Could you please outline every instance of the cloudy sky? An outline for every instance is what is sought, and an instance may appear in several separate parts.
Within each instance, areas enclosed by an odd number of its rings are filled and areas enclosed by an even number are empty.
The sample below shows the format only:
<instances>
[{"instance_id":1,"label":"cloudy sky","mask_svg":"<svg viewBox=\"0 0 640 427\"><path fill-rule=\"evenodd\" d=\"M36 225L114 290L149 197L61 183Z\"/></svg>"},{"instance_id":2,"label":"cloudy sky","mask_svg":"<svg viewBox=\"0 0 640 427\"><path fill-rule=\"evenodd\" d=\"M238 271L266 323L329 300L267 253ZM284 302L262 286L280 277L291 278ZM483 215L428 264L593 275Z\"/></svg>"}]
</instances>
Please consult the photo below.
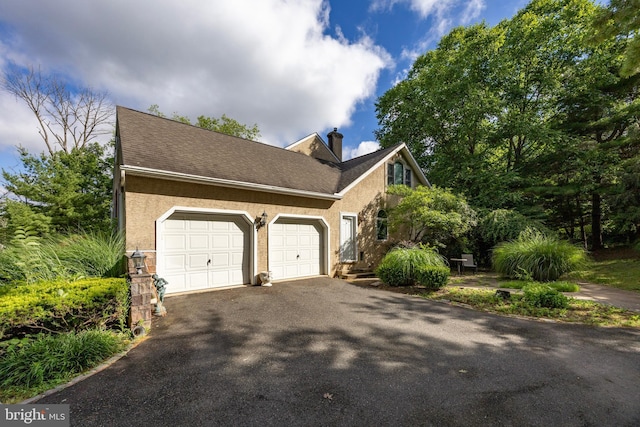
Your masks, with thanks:
<instances>
[{"instance_id":1,"label":"cloudy sky","mask_svg":"<svg viewBox=\"0 0 640 427\"><path fill-rule=\"evenodd\" d=\"M113 103L145 112L154 103L168 116L175 112L191 117L227 115L244 123L259 125L264 143L284 146L317 131L323 138L335 126L344 134L345 156L351 157L375 150L377 146L373 132L377 127L374 104L377 98L403 77L417 55L435 47L439 38L454 27L484 20L491 25L512 16L526 4L525 0L250 0L91 0L22 0L0 2L0 69L11 65L40 67L43 72L58 73L74 84L108 92ZM6 93L0 92L0 167L11 168L19 164L14 146L21 145L35 153L45 148L38 134L35 119L25 107Z\"/></svg>"}]
</instances>

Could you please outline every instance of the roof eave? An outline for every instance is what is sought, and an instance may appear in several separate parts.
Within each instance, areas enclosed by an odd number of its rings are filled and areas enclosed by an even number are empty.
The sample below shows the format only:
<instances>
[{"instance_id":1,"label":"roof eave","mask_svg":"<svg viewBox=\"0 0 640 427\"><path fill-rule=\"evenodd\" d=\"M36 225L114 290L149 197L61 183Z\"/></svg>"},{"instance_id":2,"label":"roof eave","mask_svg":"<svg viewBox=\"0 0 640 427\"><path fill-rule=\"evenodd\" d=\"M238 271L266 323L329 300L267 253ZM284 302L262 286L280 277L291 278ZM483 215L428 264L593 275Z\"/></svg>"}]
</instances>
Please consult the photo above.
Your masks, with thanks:
<instances>
[{"instance_id":1,"label":"roof eave","mask_svg":"<svg viewBox=\"0 0 640 427\"><path fill-rule=\"evenodd\" d=\"M162 170L128 165L120 165L120 170L131 175L145 177L183 182L195 183L207 185L212 185L231 188L249 190L288 195L325 200L339 200L343 198L342 194L335 193L331 194L294 189L246 182L222 179Z\"/></svg>"},{"instance_id":2,"label":"roof eave","mask_svg":"<svg viewBox=\"0 0 640 427\"><path fill-rule=\"evenodd\" d=\"M379 167L387 162L391 158L400 151L405 150L407 154L412 167L417 173L419 181L424 185L430 187L431 185L414 158L409 151L406 145L403 143L388 154L350 184L337 194L343 196L375 170Z\"/></svg>"}]
</instances>

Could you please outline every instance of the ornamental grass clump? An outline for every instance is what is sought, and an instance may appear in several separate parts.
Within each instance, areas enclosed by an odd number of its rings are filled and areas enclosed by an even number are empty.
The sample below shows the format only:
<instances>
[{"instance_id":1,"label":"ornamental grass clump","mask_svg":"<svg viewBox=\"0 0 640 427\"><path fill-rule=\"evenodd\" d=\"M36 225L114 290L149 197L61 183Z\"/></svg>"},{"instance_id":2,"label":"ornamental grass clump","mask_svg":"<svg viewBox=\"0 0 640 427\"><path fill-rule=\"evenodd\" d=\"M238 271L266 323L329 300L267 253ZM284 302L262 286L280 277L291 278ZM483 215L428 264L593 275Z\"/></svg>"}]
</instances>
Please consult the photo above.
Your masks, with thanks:
<instances>
[{"instance_id":1,"label":"ornamental grass clump","mask_svg":"<svg viewBox=\"0 0 640 427\"><path fill-rule=\"evenodd\" d=\"M385 283L391 286L408 286L416 284L420 284L425 286L438 288L444 284L448 278L448 267L445 259L433 250L422 246L417 246L412 248L400 247L396 247L387 253L376 270L376 275ZM446 275L446 279L442 278Z\"/></svg>"},{"instance_id":2,"label":"ornamental grass clump","mask_svg":"<svg viewBox=\"0 0 640 427\"><path fill-rule=\"evenodd\" d=\"M583 249L556 238L546 236L540 232L528 230L522 233L516 240L498 245L493 252L493 266L497 272L511 278L529 277L534 280L543 282L554 281L564 274L578 269L587 262L587 256Z\"/></svg>"},{"instance_id":3,"label":"ornamental grass clump","mask_svg":"<svg viewBox=\"0 0 640 427\"><path fill-rule=\"evenodd\" d=\"M63 380L70 375L82 372L95 366L125 348L127 341L124 335L119 335L110 331L96 330L89 330L76 333L70 333L54 335L40 334L38 338L29 342L22 346L16 346L9 348L0 360L0 387L35 387L48 382Z\"/></svg>"}]
</instances>

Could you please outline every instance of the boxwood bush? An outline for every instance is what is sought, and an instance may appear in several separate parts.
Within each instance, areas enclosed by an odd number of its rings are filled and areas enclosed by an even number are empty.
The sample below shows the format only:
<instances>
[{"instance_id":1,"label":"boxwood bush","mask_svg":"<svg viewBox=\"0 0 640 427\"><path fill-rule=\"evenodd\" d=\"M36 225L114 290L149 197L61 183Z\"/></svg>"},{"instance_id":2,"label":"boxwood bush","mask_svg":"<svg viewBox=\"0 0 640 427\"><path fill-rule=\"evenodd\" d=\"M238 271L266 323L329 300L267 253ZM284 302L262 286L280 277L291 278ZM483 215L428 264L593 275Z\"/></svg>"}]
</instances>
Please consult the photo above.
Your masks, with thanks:
<instances>
[{"instance_id":1,"label":"boxwood bush","mask_svg":"<svg viewBox=\"0 0 640 427\"><path fill-rule=\"evenodd\" d=\"M411 248L401 247L397 247L388 252L379 265L376 270L376 275L385 283L391 286L407 286L423 282L433 283L434 286L442 281L442 270L427 271L431 267L442 267L448 270L447 264L445 259L437 253L431 249L420 246Z\"/></svg>"},{"instance_id":2,"label":"boxwood bush","mask_svg":"<svg viewBox=\"0 0 640 427\"><path fill-rule=\"evenodd\" d=\"M416 268L415 273L415 282L420 285L424 286L431 290L435 290L439 289L447 284L450 274L450 270L448 267L438 266L424 266Z\"/></svg>"},{"instance_id":3,"label":"boxwood bush","mask_svg":"<svg viewBox=\"0 0 640 427\"><path fill-rule=\"evenodd\" d=\"M523 299L525 303L535 307L556 308L567 308L569 304L569 299L557 290L545 284L530 284L523 287L523 291L524 295Z\"/></svg>"},{"instance_id":4,"label":"boxwood bush","mask_svg":"<svg viewBox=\"0 0 640 427\"><path fill-rule=\"evenodd\" d=\"M69 282L61 280L55 281L45 281L29 284L5 285L0 287L0 339L7 339L42 332L66 332L94 328L112 328L125 330L129 304L129 290L125 278L93 278Z\"/></svg>"},{"instance_id":5,"label":"boxwood bush","mask_svg":"<svg viewBox=\"0 0 640 427\"><path fill-rule=\"evenodd\" d=\"M584 250L566 241L562 241L556 238L546 236L536 231L522 232L516 240L498 245L493 252L493 266L497 272L511 278L525 278L543 282L554 281L564 274L575 270L587 263L587 257Z\"/></svg>"}]
</instances>

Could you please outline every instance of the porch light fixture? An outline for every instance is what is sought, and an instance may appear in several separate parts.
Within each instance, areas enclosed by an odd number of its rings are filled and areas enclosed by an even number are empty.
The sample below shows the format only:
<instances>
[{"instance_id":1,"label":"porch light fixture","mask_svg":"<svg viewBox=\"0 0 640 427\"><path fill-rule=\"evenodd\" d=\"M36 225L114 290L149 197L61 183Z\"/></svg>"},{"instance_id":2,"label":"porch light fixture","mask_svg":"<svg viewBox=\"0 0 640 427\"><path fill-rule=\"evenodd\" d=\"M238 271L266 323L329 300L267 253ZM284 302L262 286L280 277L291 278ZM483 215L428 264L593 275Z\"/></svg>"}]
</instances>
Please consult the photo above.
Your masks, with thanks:
<instances>
[{"instance_id":1,"label":"porch light fixture","mask_svg":"<svg viewBox=\"0 0 640 427\"><path fill-rule=\"evenodd\" d=\"M264 212L259 216L257 217L255 221L256 229L258 229L265 226L267 224L268 218L266 211L262 211Z\"/></svg>"},{"instance_id":2,"label":"porch light fixture","mask_svg":"<svg viewBox=\"0 0 640 427\"><path fill-rule=\"evenodd\" d=\"M134 266L135 269L136 267L137 274L141 274L142 270L145 266L145 262L146 256L136 248L136 249L133 253L130 258L132 259Z\"/></svg>"}]
</instances>

